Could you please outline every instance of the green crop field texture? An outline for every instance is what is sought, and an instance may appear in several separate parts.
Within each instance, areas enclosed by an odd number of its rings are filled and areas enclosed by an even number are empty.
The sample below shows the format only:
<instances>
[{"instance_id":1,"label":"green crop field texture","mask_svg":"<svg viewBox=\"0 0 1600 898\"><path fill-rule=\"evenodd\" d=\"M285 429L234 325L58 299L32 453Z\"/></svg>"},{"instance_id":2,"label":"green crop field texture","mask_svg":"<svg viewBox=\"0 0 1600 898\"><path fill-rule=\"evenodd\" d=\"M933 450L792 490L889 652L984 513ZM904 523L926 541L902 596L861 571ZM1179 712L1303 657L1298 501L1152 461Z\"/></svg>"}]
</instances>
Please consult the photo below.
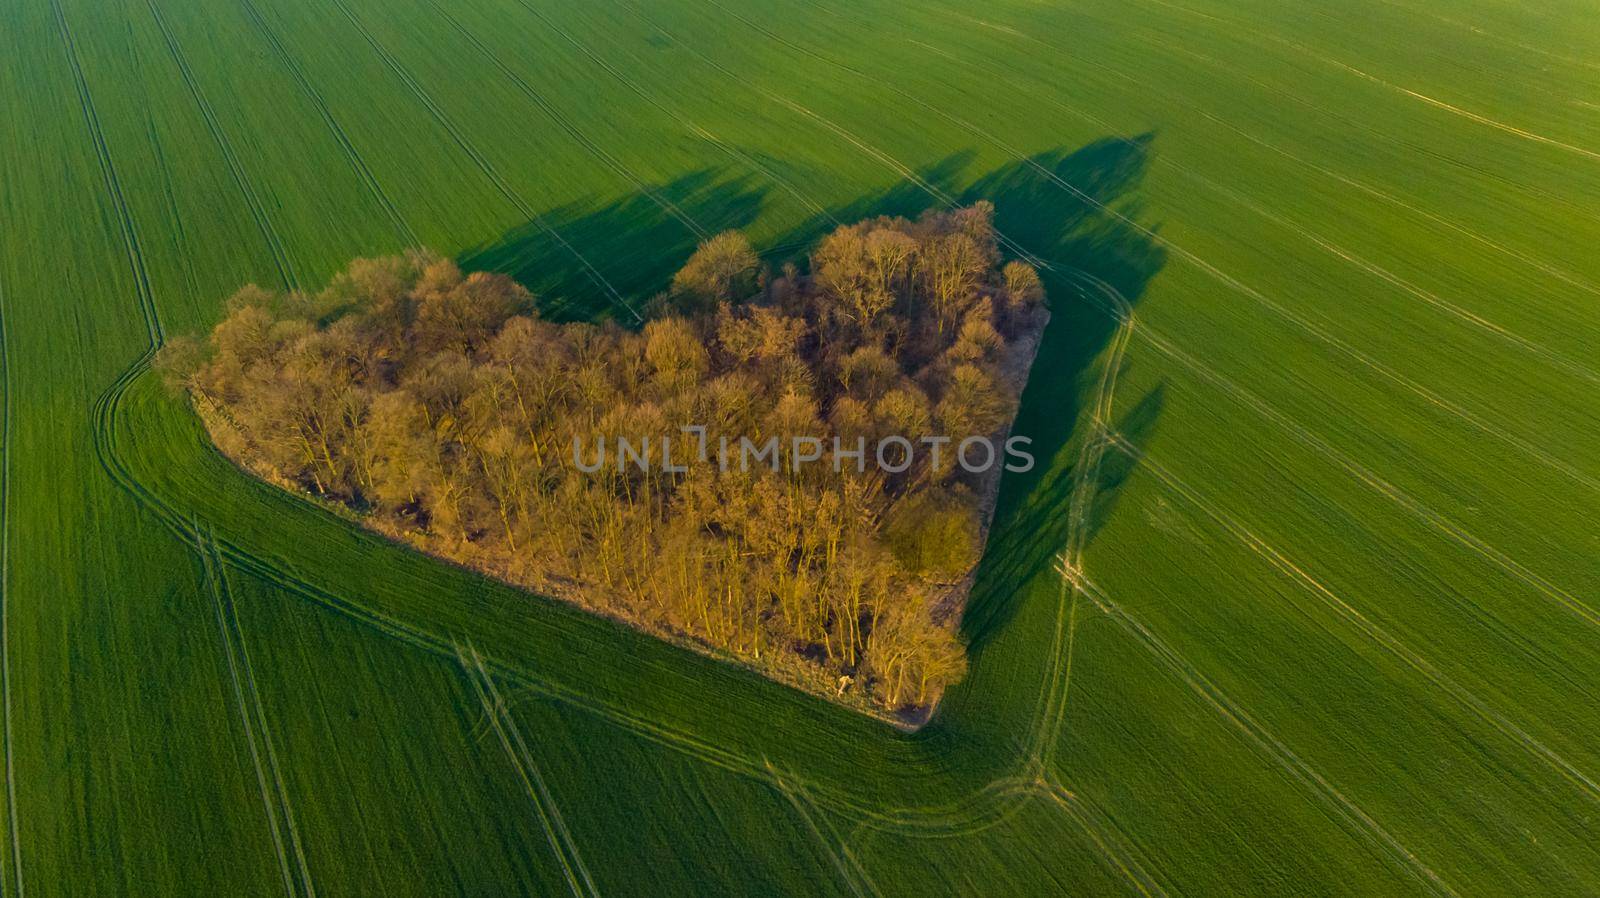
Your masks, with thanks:
<instances>
[{"instance_id":1,"label":"green crop field texture","mask_svg":"<svg viewBox=\"0 0 1600 898\"><path fill-rule=\"evenodd\" d=\"M1589 0L1082 1L1063 4L780 0L0 0L0 352L3 363L0 565L4 757L0 895L837 894L1593 894L1600 889L1600 94L1600 18ZM211 449L197 419L147 369L163 339L208 328L235 287L317 285L349 259L421 244L518 277L565 317L630 316L705 235L741 227L776 265L837 221L992 199L1008 250L1038 260L1055 310L1017 420L1041 464L1008 479L965 622L972 668L926 729L910 735L720 663L400 549L336 514L244 476Z\"/></svg>"}]
</instances>

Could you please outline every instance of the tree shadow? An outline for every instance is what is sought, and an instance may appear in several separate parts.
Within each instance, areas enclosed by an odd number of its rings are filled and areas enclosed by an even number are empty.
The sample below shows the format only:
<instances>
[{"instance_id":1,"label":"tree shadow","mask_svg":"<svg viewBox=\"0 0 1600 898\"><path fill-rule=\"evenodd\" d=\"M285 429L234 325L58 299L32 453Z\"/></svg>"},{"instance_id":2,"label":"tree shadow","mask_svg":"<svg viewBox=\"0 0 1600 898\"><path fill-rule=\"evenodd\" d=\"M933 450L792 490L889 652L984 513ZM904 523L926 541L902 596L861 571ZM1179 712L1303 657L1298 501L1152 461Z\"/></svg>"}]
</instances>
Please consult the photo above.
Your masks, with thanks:
<instances>
[{"instance_id":1,"label":"tree shadow","mask_svg":"<svg viewBox=\"0 0 1600 898\"><path fill-rule=\"evenodd\" d=\"M1084 274L1115 291L1132 307L1165 263L1165 251L1147 232L1130 224L1143 214L1138 195L1154 134L1130 138L1105 138L1076 149L1048 151L973 178L964 177L977 155L970 150L948 154L886 189L848 201L802 221L758 249L772 266L791 260L804 267L806 251L833 226L879 215L915 216L940 204L929 188L965 203L985 199L995 204L997 226L1010 243L1049 264L1042 272L1053 317L1043 336L1012 433L1030 438L1036 466L1004 477L988 541L962 625L974 656L1013 619L1023 595L1022 584L1051 567L1066 543L1078 445L1088 427L1085 411L1118 321L1081 287ZM541 313L555 320L629 319L574 258L571 246L593 261L605 260L604 273L616 290L636 306L664 287L695 247L696 235L656 199L664 199L708 232L747 226L759 216L771 188L754 184L752 179L703 168L646 191L607 201L584 201L560 207L460 256L463 268L504 271L541 296ZM1091 539L1115 505L1117 490L1133 465L1129 454L1112 451L1103 456L1095 478L1096 497L1086 524ZM1164 398L1159 385L1116 419L1115 428L1124 440L1141 447L1153 434Z\"/></svg>"},{"instance_id":2,"label":"tree shadow","mask_svg":"<svg viewBox=\"0 0 1600 898\"><path fill-rule=\"evenodd\" d=\"M600 280L573 255L579 252L626 302L637 307L663 287L696 247L697 237L684 218L710 233L746 227L758 217L765 203L767 188L753 185L751 176L725 176L713 169L700 169L675 178L671 182L610 200L585 199L552 209L533 220L506 232L496 241L469 249L458 256L464 270L485 270L506 273L540 297L540 315L557 321L594 320L609 317L632 321ZM669 204L682 218L664 207Z\"/></svg>"},{"instance_id":3,"label":"tree shadow","mask_svg":"<svg viewBox=\"0 0 1600 898\"><path fill-rule=\"evenodd\" d=\"M554 208L490 241L458 253L461 268L506 273L540 297L540 315L555 321L616 319L629 324L632 319L574 254L581 253L626 301L636 307L664 288L696 247L699 238L684 220L692 221L708 234L747 227L760 215L772 188L750 175L729 176L717 169L698 169L660 185L612 199L587 198ZM915 181L903 180L884 190L840 204L798 222L757 250L771 266L793 261L801 266L814 243L838 224L883 215L916 216L937 203L927 190ZM976 155L969 150L950 154L916 172L919 180L955 196L961 192L951 187ZM778 164L752 150L739 151L769 167ZM663 206L670 203L681 218Z\"/></svg>"},{"instance_id":4,"label":"tree shadow","mask_svg":"<svg viewBox=\"0 0 1600 898\"><path fill-rule=\"evenodd\" d=\"M987 198L996 204L998 223L1008 236L1051 265L1044 277L1053 312L1024 394L1013 433L1031 438L1035 468L1006 476L962 628L974 655L1007 626L1023 598L1022 584L1051 569L1068 540L1071 502L1081 441L1091 437L1087 409L1100 376L1101 361L1119 324L1095 289L1082 290L1074 271L1095 279L1134 307L1165 262L1165 250L1145 231L1133 225L1142 212L1136 191L1144 173L1153 134L1127 139L1106 138L1071 152L1045 153L977 181L964 195L967 199ZM1085 545L1097 533L1115 505L1117 489L1130 471L1130 455L1110 450L1101 459L1090 484L1095 498L1085 521ZM1120 417L1115 413L1126 404L1113 402L1114 430L1134 446L1143 446L1153 434L1165 394L1159 385Z\"/></svg>"}]
</instances>

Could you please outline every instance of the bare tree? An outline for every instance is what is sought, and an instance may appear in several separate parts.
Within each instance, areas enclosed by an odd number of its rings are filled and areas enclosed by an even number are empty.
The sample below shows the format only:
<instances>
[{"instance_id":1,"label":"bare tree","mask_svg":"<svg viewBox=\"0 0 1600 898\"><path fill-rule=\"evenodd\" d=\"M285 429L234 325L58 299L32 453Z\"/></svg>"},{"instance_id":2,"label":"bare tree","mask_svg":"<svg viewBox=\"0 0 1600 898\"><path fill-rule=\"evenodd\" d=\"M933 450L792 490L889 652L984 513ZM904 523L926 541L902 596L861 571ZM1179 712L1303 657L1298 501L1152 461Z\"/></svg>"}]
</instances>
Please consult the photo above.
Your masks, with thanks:
<instances>
[{"instance_id":1,"label":"bare tree","mask_svg":"<svg viewBox=\"0 0 1600 898\"><path fill-rule=\"evenodd\" d=\"M448 557L660 630L678 633L816 685L849 675L880 706L927 705L963 673L964 653L952 626L932 620L933 598L978 559L978 499L949 473L956 447L947 443L939 466L924 460L895 473L877 468L876 440L991 434L1013 413L1017 396L1000 378L1015 329L1044 300L1038 274L1022 261L1000 266L992 208L982 205L917 219L881 218L838 229L818 243L807 274L790 263L769 284L748 240L731 231L705 241L671 282L666 302L642 328L541 321L536 298L504 275L462 272L451 259L425 251L354 261L314 295L243 288L205 340L174 339L156 359L166 381L193 396L218 446L252 471L348 504L388 531ZM715 463L743 440L774 444L773 455L746 466ZM573 464L574 444L595 450L602 436L611 442L598 467ZM693 437L679 429L690 422L705 428ZM857 461L834 460L835 445Z\"/></svg>"},{"instance_id":2,"label":"bare tree","mask_svg":"<svg viewBox=\"0 0 1600 898\"><path fill-rule=\"evenodd\" d=\"M681 270L673 277L670 295L678 309L688 312L701 312L723 302L731 302L747 298L755 289L760 266L759 258L745 237L740 232L728 231L716 235L703 242Z\"/></svg>"}]
</instances>

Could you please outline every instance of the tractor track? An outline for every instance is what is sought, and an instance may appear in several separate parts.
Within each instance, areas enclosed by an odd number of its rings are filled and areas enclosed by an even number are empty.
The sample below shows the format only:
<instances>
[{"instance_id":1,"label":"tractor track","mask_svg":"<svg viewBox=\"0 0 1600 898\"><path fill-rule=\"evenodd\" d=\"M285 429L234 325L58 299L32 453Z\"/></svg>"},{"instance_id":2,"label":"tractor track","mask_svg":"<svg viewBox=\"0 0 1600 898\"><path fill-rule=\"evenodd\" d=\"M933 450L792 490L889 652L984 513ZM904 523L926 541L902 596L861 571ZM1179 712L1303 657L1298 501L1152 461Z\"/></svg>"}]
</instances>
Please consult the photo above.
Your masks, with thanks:
<instances>
[{"instance_id":1,"label":"tractor track","mask_svg":"<svg viewBox=\"0 0 1600 898\"><path fill-rule=\"evenodd\" d=\"M639 97L680 124L696 136L708 142L736 161L765 177L797 199L820 219L824 219L836 226L842 224L831 212L755 158L727 143L705 128L676 110L669 107L620 71L600 54L562 28L526 0L515 0L520 6L602 68Z\"/></svg>"},{"instance_id":2,"label":"tractor track","mask_svg":"<svg viewBox=\"0 0 1600 898\"><path fill-rule=\"evenodd\" d=\"M263 205L195 76L175 36L172 32L156 0L146 0L146 4L181 75L183 80L226 164L228 169L272 255L283 285L289 290L299 290L300 282L280 236L267 214Z\"/></svg>"},{"instance_id":3,"label":"tractor track","mask_svg":"<svg viewBox=\"0 0 1600 898\"><path fill-rule=\"evenodd\" d=\"M11 460L14 453L12 425L14 395L12 387L12 358L10 344L10 324L7 316L5 286L0 283L0 736L3 740L4 772L6 787L6 827L9 838L12 876L11 881L15 898L25 898L19 816L17 809L12 706L9 617L11 602L10 579L10 482Z\"/></svg>"},{"instance_id":4,"label":"tractor track","mask_svg":"<svg viewBox=\"0 0 1600 898\"><path fill-rule=\"evenodd\" d=\"M458 644L454 646L458 662L482 708L486 719L498 738L507 758L523 784L570 889L576 898L596 898L599 892L552 795L506 703L494 683L493 676L484 665L482 657L470 644L464 648Z\"/></svg>"},{"instance_id":5,"label":"tractor track","mask_svg":"<svg viewBox=\"0 0 1600 898\"><path fill-rule=\"evenodd\" d=\"M200 528L196 526L195 549L200 559L207 591L211 597L219 634L227 663L235 706L248 746L262 804L286 893L291 898L299 895L280 823L282 810L274 798L274 790L263 762L263 752L256 729L257 722L245 690L232 634L228 625L224 608L223 592L213 546L207 546Z\"/></svg>"},{"instance_id":6,"label":"tractor track","mask_svg":"<svg viewBox=\"0 0 1600 898\"><path fill-rule=\"evenodd\" d=\"M730 15L772 39L799 52L883 87L1000 149L1090 207L1119 222L1182 259L1220 283L1287 321L1305 334L1489 436L1494 437L1524 455L1591 488L1597 488L1595 479L1545 448L1448 399L1427 386L1376 359L1311 318L1230 275L1203 258L1075 186L1029 156L980 127L902 89L875 79L865 72L797 44L730 10ZM896 167L904 175L948 205L949 197L911 173L909 169L849 135L850 140ZM764 89L767 95L822 122L843 135L849 134L823 117ZM705 61L734 77L712 60ZM714 0L706 0L720 9L724 8ZM1018 249L1025 258L1032 258Z\"/></svg>"},{"instance_id":7,"label":"tractor track","mask_svg":"<svg viewBox=\"0 0 1600 898\"><path fill-rule=\"evenodd\" d=\"M490 183L518 212L560 246L579 263L588 277L619 309L626 310L636 323L643 320L639 313L586 257L532 208L524 198L511 187L482 152L466 136L448 114L421 85L404 65L386 49L366 27L343 0L332 0L335 5L374 52L473 163Z\"/></svg>"},{"instance_id":8,"label":"tractor track","mask_svg":"<svg viewBox=\"0 0 1600 898\"><path fill-rule=\"evenodd\" d=\"M239 0L248 18L266 41L302 92L316 107L324 123L361 181L383 210L395 232L406 245L415 247L420 245L420 240L381 185L334 115L322 95L292 56L251 0Z\"/></svg>"},{"instance_id":9,"label":"tractor track","mask_svg":"<svg viewBox=\"0 0 1600 898\"><path fill-rule=\"evenodd\" d=\"M1591 383L1600 383L1600 372L1412 282L1257 203L1250 198L1170 159L1154 158L1154 165L1163 165L1278 228L1306 240L1327 255L1379 280L1572 376ZM1309 167L1354 188L1421 215L1489 247L1540 268L1543 272L1580 289L1600 294L1594 287L1550 266L1543 265L1466 228L1409 205L1393 197L1279 149L1210 115L1160 93L1159 89L1108 66L1096 65L1096 69L1124 79L1142 90L1155 93L1230 130L1265 149ZM950 52L917 39L910 41L915 44L993 78L1004 78L1015 92L1042 101L1078 119L1115 135L1115 129L1102 119L1068 105L1053 96L1045 96L1023 87L1017 78L1000 73L997 69L958 57ZM1118 142L1142 152L1142 147L1128 138L1114 137Z\"/></svg>"},{"instance_id":10,"label":"tractor track","mask_svg":"<svg viewBox=\"0 0 1600 898\"><path fill-rule=\"evenodd\" d=\"M59 0L51 0L58 29L71 70L85 124L90 134L107 192L112 201L123 239L150 345L157 348L164 340L164 333L155 302L148 271L138 235L97 113L87 81L81 66L75 40Z\"/></svg>"},{"instance_id":11,"label":"tractor track","mask_svg":"<svg viewBox=\"0 0 1600 898\"><path fill-rule=\"evenodd\" d=\"M488 47L435 0L425 1L460 34L509 81L565 132L592 155L625 179L664 212L684 225L697 241L703 241L711 236L709 232L675 204L661 196L631 169L595 142L573 123L547 98L507 65L502 58Z\"/></svg>"}]
</instances>

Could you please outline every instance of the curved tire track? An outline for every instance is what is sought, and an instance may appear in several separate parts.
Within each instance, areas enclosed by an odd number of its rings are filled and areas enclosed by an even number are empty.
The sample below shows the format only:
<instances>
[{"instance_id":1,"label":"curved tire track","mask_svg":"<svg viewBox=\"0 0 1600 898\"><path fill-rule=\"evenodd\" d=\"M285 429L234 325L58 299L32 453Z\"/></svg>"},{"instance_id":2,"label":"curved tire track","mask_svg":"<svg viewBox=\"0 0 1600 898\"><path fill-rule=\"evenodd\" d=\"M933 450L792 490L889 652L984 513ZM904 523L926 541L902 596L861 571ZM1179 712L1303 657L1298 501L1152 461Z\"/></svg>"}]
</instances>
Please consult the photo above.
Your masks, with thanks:
<instances>
[{"instance_id":1,"label":"curved tire track","mask_svg":"<svg viewBox=\"0 0 1600 898\"><path fill-rule=\"evenodd\" d=\"M710 744L698 737L587 694L513 662L485 658L482 665L490 673L542 697L566 704L698 761L762 783L771 783L760 758ZM447 660L456 660L456 638L392 616L367 604L330 592L290 572L275 560L256 554L220 535L210 536L216 550L230 566L289 593L332 610L420 650ZM117 429L127 391L149 371L151 352L138 359L96 401L93 413L97 455L104 471L179 540L191 545L200 537L202 524L138 480L124 460ZM803 784L816 803L870 820L880 828L936 833L969 825L972 820L992 816L987 806L987 787L949 803L937 805L884 807L863 803L848 788L807 781Z\"/></svg>"}]
</instances>

